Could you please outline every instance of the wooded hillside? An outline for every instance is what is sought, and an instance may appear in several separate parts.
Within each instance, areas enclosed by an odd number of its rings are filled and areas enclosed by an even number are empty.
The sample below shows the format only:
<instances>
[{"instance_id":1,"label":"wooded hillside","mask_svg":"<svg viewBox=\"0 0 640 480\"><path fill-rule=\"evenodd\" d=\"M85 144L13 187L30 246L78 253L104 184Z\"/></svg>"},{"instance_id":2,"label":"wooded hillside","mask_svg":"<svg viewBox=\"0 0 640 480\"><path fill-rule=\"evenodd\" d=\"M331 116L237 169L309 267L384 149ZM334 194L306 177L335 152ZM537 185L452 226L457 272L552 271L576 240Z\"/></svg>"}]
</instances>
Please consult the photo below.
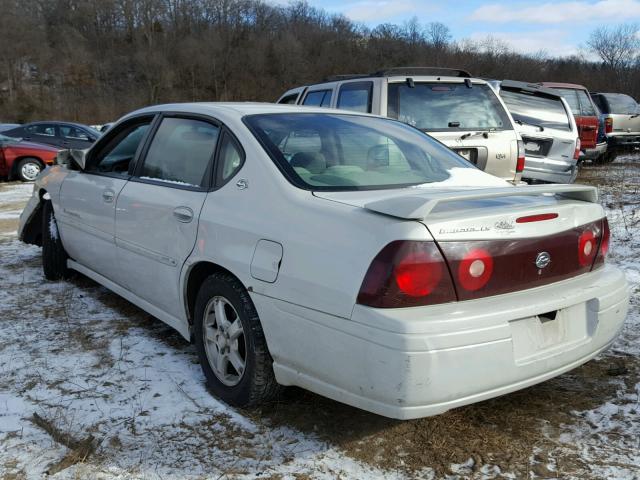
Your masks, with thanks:
<instances>
[{"instance_id":1,"label":"wooded hillside","mask_svg":"<svg viewBox=\"0 0 640 480\"><path fill-rule=\"evenodd\" d=\"M526 56L513 52L504 43L491 38L481 41L453 41L447 27L433 19L413 20L402 25L384 24L372 29L341 16L330 14L301 2L282 7L255 0L0 0L0 121L26 121L40 119L62 119L93 123L110 121L135 108L154 103L182 101L244 100L273 101L289 87L317 81L331 74L365 73L392 66L447 66L467 69L475 76L532 81L564 81L583 84L593 91L622 91L640 97L640 74L635 56L637 45L627 46L621 56L609 50L624 48L606 42L607 36L616 32L601 30L592 35L591 48L605 61L590 62L578 57L555 59L544 55Z\"/></svg>"}]
</instances>

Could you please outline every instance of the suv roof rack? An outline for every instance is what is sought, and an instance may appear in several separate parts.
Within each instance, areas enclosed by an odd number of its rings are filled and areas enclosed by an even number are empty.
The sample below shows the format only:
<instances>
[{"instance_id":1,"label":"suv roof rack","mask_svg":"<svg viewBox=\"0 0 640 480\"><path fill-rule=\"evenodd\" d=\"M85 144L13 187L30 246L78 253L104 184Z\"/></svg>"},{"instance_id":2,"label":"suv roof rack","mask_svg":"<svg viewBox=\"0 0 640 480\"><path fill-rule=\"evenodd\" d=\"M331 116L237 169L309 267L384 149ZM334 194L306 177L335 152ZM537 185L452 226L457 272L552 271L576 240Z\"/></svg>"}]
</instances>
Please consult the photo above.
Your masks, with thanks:
<instances>
[{"instance_id":1,"label":"suv roof rack","mask_svg":"<svg viewBox=\"0 0 640 480\"><path fill-rule=\"evenodd\" d=\"M472 78L471 74L465 70L439 67L397 67L377 71L369 74L343 74L327 76L321 83L375 77L398 76L444 76L466 78Z\"/></svg>"},{"instance_id":2,"label":"suv roof rack","mask_svg":"<svg viewBox=\"0 0 640 480\"><path fill-rule=\"evenodd\" d=\"M397 68L384 69L370 74L370 76L382 77L398 75L399 76L409 75L416 76L449 76L456 77L471 78L471 74L465 70L439 67L399 67Z\"/></svg>"},{"instance_id":3,"label":"suv roof rack","mask_svg":"<svg viewBox=\"0 0 640 480\"><path fill-rule=\"evenodd\" d=\"M323 83L328 82L348 80L354 79L371 77L371 75L367 74L339 74L337 75L332 75L327 77L322 81Z\"/></svg>"}]
</instances>

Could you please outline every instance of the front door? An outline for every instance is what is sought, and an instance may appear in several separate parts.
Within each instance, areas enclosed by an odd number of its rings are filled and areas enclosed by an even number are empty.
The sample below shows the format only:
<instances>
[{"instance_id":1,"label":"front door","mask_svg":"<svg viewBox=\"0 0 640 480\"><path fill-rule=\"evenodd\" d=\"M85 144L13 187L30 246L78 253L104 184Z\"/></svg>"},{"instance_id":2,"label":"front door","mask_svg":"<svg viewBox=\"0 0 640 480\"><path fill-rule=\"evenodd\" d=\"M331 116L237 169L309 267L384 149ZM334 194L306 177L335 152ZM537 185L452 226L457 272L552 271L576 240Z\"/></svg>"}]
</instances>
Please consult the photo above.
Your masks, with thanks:
<instances>
[{"instance_id":1,"label":"front door","mask_svg":"<svg viewBox=\"0 0 640 480\"><path fill-rule=\"evenodd\" d=\"M129 179L130 174L129 170L143 142L144 137L153 117L144 117L122 125L96 146L95 152L91 151L88 156L85 170L70 172L62 183L60 194L60 211L56 212L59 229L66 250L71 258L88 268L115 282L117 267L115 245L115 211L117 198Z\"/></svg>"},{"instance_id":2,"label":"front door","mask_svg":"<svg viewBox=\"0 0 640 480\"><path fill-rule=\"evenodd\" d=\"M184 309L180 302L179 280L181 268L193 249L196 241L199 215L211 183L214 155L220 131L219 126L199 118L165 116L159 124L143 161L136 169L136 173L123 189L117 199L116 218L116 249L120 276L118 281L139 297L177 318L184 317Z\"/></svg>"}]
</instances>

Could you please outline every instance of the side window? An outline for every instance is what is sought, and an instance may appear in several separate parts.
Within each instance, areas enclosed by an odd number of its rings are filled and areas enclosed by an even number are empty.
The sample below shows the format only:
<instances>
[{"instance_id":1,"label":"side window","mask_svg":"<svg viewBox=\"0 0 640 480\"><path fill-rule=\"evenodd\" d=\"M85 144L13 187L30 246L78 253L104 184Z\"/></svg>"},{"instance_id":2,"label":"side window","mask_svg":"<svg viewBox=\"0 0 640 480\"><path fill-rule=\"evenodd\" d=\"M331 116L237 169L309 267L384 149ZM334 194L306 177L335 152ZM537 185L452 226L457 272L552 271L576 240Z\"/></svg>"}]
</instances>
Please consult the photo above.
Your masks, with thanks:
<instances>
[{"instance_id":1,"label":"side window","mask_svg":"<svg viewBox=\"0 0 640 480\"><path fill-rule=\"evenodd\" d=\"M581 106L581 115L586 116L595 116L596 114L594 107L587 93L583 90L576 90L577 94L579 98Z\"/></svg>"},{"instance_id":2,"label":"side window","mask_svg":"<svg viewBox=\"0 0 640 480\"><path fill-rule=\"evenodd\" d=\"M371 107L373 83L371 82L352 82L341 85L338 96L337 107L340 108L365 113L370 113L372 106Z\"/></svg>"},{"instance_id":3,"label":"side window","mask_svg":"<svg viewBox=\"0 0 640 480\"><path fill-rule=\"evenodd\" d=\"M286 96L280 100L279 100L278 104L296 104L296 102L298 98L298 94L296 93L297 94L293 94Z\"/></svg>"},{"instance_id":4,"label":"side window","mask_svg":"<svg viewBox=\"0 0 640 480\"><path fill-rule=\"evenodd\" d=\"M201 187L206 185L206 178L211 159L215 150L220 128L206 121L184 118L164 118L155 134L148 151L139 178L155 180L187 186Z\"/></svg>"},{"instance_id":5,"label":"side window","mask_svg":"<svg viewBox=\"0 0 640 480\"><path fill-rule=\"evenodd\" d=\"M218 158L217 185L220 186L224 184L236 174L240 169L244 160L244 155L239 147L229 134L225 134L222 140Z\"/></svg>"},{"instance_id":6,"label":"side window","mask_svg":"<svg viewBox=\"0 0 640 480\"><path fill-rule=\"evenodd\" d=\"M85 140L89 141L90 139L86 133L76 127L63 125L59 127L62 137L78 140Z\"/></svg>"},{"instance_id":7,"label":"side window","mask_svg":"<svg viewBox=\"0 0 640 480\"><path fill-rule=\"evenodd\" d=\"M127 176L131 162L135 157L136 153L139 149L152 120L152 117L136 122L118 131L106 145L98 151L94 158L90 158L86 170L90 172L103 173L108 173Z\"/></svg>"},{"instance_id":8,"label":"side window","mask_svg":"<svg viewBox=\"0 0 640 480\"><path fill-rule=\"evenodd\" d=\"M32 125L25 128L25 131L31 134L54 137L55 135L55 126L50 124L38 124L36 125Z\"/></svg>"},{"instance_id":9,"label":"side window","mask_svg":"<svg viewBox=\"0 0 640 480\"><path fill-rule=\"evenodd\" d=\"M331 90L319 90L315 91L309 91L303 102L303 105L311 106L324 107L330 107L331 99Z\"/></svg>"}]
</instances>

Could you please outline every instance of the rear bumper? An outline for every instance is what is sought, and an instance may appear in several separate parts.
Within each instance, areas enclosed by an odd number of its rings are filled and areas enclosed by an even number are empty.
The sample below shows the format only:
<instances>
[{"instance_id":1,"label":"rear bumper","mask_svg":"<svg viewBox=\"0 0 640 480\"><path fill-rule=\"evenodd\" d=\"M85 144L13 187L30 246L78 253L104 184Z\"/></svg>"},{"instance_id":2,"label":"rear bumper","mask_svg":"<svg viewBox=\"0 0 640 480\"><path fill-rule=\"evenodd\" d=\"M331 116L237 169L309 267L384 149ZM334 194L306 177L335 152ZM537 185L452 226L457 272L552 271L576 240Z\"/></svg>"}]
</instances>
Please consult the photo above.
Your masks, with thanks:
<instances>
[{"instance_id":1,"label":"rear bumper","mask_svg":"<svg viewBox=\"0 0 640 480\"><path fill-rule=\"evenodd\" d=\"M546 157L537 157L527 156L525 160L525 167L521 177L526 180L532 180L545 182L569 184L574 182L577 176L577 162L573 159L561 160L553 159Z\"/></svg>"},{"instance_id":2,"label":"rear bumper","mask_svg":"<svg viewBox=\"0 0 640 480\"><path fill-rule=\"evenodd\" d=\"M633 150L640 147L640 134L622 134L618 135L612 134L614 135L608 135L607 138L608 149L616 151L628 151Z\"/></svg>"},{"instance_id":3,"label":"rear bumper","mask_svg":"<svg viewBox=\"0 0 640 480\"><path fill-rule=\"evenodd\" d=\"M581 158L585 160L594 160L606 153L608 147L606 141L601 143L597 144L595 148L585 149L584 154Z\"/></svg>"},{"instance_id":4,"label":"rear bumper","mask_svg":"<svg viewBox=\"0 0 640 480\"><path fill-rule=\"evenodd\" d=\"M252 295L264 327L278 382L285 385L296 385L336 400L388 417L407 419L439 414L453 408L505 394L546 380L581 365L609 346L614 340L626 317L629 299L628 287L624 275L614 267L606 266L597 271L540 288L478 300L425 307L397 309L375 309L356 305L351 320L335 317L260 295ZM540 320L539 314L558 311L556 320Z\"/></svg>"}]
</instances>

